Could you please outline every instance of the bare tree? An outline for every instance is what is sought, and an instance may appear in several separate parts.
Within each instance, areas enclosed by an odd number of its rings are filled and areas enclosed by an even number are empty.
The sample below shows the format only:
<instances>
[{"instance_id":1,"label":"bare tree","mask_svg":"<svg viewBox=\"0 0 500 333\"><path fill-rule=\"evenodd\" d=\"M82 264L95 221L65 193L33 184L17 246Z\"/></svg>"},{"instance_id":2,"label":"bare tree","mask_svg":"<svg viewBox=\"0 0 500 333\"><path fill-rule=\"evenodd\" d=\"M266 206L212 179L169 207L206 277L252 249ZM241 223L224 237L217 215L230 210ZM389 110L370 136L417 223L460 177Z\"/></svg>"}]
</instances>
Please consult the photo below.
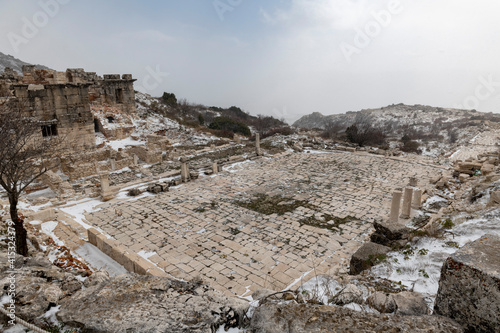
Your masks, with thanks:
<instances>
[{"instance_id":1,"label":"bare tree","mask_svg":"<svg viewBox=\"0 0 500 333\"><path fill-rule=\"evenodd\" d=\"M329 120L326 124L323 133L322 132L322 137L327 138L334 139L338 137L339 133L340 132L346 129L346 128L343 124L338 121Z\"/></svg>"},{"instance_id":2,"label":"bare tree","mask_svg":"<svg viewBox=\"0 0 500 333\"><path fill-rule=\"evenodd\" d=\"M10 216L14 224L16 235L16 253L27 256L27 233L24 227L22 217L18 215L17 207L21 193L36 179L57 165L54 161L56 156L56 152L61 145L63 139L54 134L46 132L56 128L51 125L43 124L37 119L30 117L24 106L16 99L2 99L0 103L0 136L1 140L0 151L0 184L7 193L10 205ZM44 129L46 137L41 136Z\"/></svg>"}]
</instances>

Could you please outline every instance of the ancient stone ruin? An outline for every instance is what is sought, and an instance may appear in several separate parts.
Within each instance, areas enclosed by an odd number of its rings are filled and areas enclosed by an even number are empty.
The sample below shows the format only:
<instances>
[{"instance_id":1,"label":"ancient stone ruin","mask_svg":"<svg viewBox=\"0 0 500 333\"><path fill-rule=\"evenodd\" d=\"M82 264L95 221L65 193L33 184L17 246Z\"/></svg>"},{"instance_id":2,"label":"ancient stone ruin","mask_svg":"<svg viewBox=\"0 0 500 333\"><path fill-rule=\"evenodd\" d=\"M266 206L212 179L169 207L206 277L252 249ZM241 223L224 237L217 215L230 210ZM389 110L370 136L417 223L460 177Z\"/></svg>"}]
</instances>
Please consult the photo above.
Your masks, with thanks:
<instances>
[{"instance_id":1,"label":"ancient stone ruin","mask_svg":"<svg viewBox=\"0 0 500 333\"><path fill-rule=\"evenodd\" d=\"M135 96L133 86L134 79L129 74L121 75L106 75L102 78L93 73L86 72L82 69L69 69L65 72L37 69L33 66L27 64L23 69L23 74L19 75L15 72L7 68L0 76L0 98L7 99L16 99L22 106L27 117L37 117L40 122L40 137L60 136L64 137L67 148L75 152L82 152L88 149L95 148L95 129L103 129L99 119L94 117L92 110L100 110L104 108L129 113L135 112Z\"/></svg>"}]
</instances>

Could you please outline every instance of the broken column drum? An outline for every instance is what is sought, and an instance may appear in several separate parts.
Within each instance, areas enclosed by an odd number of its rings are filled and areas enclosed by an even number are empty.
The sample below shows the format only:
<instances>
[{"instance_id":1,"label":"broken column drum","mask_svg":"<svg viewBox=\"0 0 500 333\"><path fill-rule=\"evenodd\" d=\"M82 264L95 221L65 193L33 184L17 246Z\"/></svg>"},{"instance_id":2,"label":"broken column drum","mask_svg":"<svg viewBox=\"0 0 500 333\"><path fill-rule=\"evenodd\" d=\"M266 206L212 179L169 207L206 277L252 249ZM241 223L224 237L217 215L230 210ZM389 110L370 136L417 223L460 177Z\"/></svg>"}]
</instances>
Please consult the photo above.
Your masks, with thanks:
<instances>
[{"instance_id":1,"label":"broken column drum","mask_svg":"<svg viewBox=\"0 0 500 333\"><path fill-rule=\"evenodd\" d=\"M109 184L109 173L107 172L103 172L99 174L100 178L101 186L101 191L102 199L105 201L111 200L113 197Z\"/></svg>"},{"instance_id":2,"label":"broken column drum","mask_svg":"<svg viewBox=\"0 0 500 333\"><path fill-rule=\"evenodd\" d=\"M181 180L182 182L186 182L189 180L190 176L189 171L189 167L187 163L187 159L185 157L181 157L180 159L181 165Z\"/></svg>"},{"instance_id":3,"label":"broken column drum","mask_svg":"<svg viewBox=\"0 0 500 333\"><path fill-rule=\"evenodd\" d=\"M404 194L402 208L401 218L406 219L410 218L412 201L413 189L408 187L404 189Z\"/></svg>"},{"instance_id":4,"label":"broken column drum","mask_svg":"<svg viewBox=\"0 0 500 333\"><path fill-rule=\"evenodd\" d=\"M261 155L260 144L260 134L258 133L256 133L256 139L255 137L256 147L256 153L259 157Z\"/></svg>"},{"instance_id":5,"label":"broken column drum","mask_svg":"<svg viewBox=\"0 0 500 333\"><path fill-rule=\"evenodd\" d=\"M401 201L402 193L401 191L394 191L393 194L391 208L390 218L390 222L397 222L399 218L399 214Z\"/></svg>"},{"instance_id":6,"label":"broken column drum","mask_svg":"<svg viewBox=\"0 0 500 333\"><path fill-rule=\"evenodd\" d=\"M422 190L420 189L418 189L414 191L413 194L412 208L416 209L420 209L422 205Z\"/></svg>"}]
</instances>

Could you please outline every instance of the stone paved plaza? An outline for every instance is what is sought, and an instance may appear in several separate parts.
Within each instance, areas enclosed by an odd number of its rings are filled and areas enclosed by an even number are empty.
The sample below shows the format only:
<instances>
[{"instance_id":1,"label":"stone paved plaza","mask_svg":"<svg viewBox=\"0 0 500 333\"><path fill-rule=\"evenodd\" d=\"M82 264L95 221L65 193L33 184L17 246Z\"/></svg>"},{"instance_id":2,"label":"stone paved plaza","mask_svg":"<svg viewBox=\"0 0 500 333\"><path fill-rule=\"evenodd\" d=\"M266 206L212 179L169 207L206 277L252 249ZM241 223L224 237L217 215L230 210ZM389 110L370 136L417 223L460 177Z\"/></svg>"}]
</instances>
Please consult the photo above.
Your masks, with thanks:
<instances>
[{"instance_id":1,"label":"stone paved plaza","mask_svg":"<svg viewBox=\"0 0 500 333\"><path fill-rule=\"evenodd\" d=\"M410 160L386 157L364 153L327 152L318 154L300 153L259 159L238 164L214 176L202 178L171 189L167 192L134 200L105 203L100 210L86 215L90 224L97 227L135 253L142 251L157 253L148 259L173 277L188 279L199 276L224 293L240 295L262 288L281 290L295 282L305 281L318 274L335 274L340 270L345 270L351 256L370 235L374 218L388 218L392 191L408 184L409 177L417 177L422 185L429 184L429 179L442 171L439 167L421 163L418 156ZM236 203L252 200L260 194L289 198L289 201L299 200L305 204L282 215L275 213L268 215L242 207ZM325 228L321 225L305 224L304 220L320 221L328 215L339 218L351 217L355 219L336 228Z\"/></svg>"}]
</instances>

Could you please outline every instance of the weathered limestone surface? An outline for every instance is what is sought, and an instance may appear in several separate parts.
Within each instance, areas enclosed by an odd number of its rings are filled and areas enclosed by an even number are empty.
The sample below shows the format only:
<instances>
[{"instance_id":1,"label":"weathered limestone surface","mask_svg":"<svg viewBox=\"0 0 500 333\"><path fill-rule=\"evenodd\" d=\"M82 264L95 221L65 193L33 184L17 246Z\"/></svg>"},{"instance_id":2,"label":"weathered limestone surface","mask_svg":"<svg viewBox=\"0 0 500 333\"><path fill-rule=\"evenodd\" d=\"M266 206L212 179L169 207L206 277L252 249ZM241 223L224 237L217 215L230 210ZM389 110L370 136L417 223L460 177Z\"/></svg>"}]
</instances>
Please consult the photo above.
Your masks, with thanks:
<instances>
[{"instance_id":1,"label":"weathered limestone surface","mask_svg":"<svg viewBox=\"0 0 500 333\"><path fill-rule=\"evenodd\" d=\"M61 310L57 314L58 319L79 328L86 332L105 332L109 333L138 332L158 333L163 332L180 332L211 333L220 326L225 324L226 328L235 327L243 323L244 315L249 306L249 302L233 298L228 298L198 281L184 282L164 278L133 275L122 275L117 277L91 284L88 288L81 290L61 303Z\"/></svg>"},{"instance_id":2,"label":"weathered limestone surface","mask_svg":"<svg viewBox=\"0 0 500 333\"><path fill-rule=\"evenodd\" d=\"M468 244L447 259L442 268L440 282L434 310L438 314L452 318L465 327L467 332L500 332L500 258L499 254L500 244L500 237L492 235L486 235L481 238Z\"/></svg>"},{"instance_id":3,"label":"weathered limestone surface","mask_svg":"<svg viewBox=\"0 0 500 333\"><path fill-rule=\"evenodd\" d=\"M14 274L16 287L16 315L35 323L41 321L41 317L48 309L51 303L58 304L82 288L82 282L77 278L77 274L73 274L58 268L41 255L34 257L22 257L16 255L15 261L16 273ZM0 257L0 287L2 291L6 293L12 281L12 274L9 267L7 259L7 248L1 248ZM7 318L2 314L0 317L0 323L6 324Z\"/></svg>"},{"instance_id":4,"label":"weathered limestone surface","mask_svg":"<svg viewBox=\"0 0 500 333\"><path fill-rule=\"evenodd\" d=\"M347 269L351 256L369 237L373 230L372 224L375 219L389 216L392 190L407 184L409 168L425 183L436 168L411 161L392 159L360 153L333 152L324 154L291 154L271 159L257 159L238 166L236 172L225 172L213 177L203 177L155 196L121 203L111 202L103 205L101 210L86 215L89 224L96 226L123 246L125 251L136 253L140 251L157 252L149 259L166 273L177 278L189 279L198 275L206 278L215 289L234 295L250 294L259 289L282 290L308 272L302 281L306 281L316 274L333 274L340 269ZM247 201L255 198L257 194L275 195L301 201L305 204L281 215L260 213L237 205L237 201ZM304 224L304 219L320 219L327 214L342 219L349 216L354 219L331 229L327 224Z\"/></svg>"},{"instance_id":5,"label":"weathered limestone surface","mask_svg":"<svg viewBox=\"0 0 500 333\"><path fill-rule=\"evenodd\" d=\"M284 304L266 303L257 308L251 320L250 333L280 333L284 332L305 333L325 332L340 333L396 332L407 333L431 332L438 333L458 333L464 331L458 324L447 318L436 316L407 316L365 313L334 306L315 306L303 304Z\"/></svg>"}]
</instances>

